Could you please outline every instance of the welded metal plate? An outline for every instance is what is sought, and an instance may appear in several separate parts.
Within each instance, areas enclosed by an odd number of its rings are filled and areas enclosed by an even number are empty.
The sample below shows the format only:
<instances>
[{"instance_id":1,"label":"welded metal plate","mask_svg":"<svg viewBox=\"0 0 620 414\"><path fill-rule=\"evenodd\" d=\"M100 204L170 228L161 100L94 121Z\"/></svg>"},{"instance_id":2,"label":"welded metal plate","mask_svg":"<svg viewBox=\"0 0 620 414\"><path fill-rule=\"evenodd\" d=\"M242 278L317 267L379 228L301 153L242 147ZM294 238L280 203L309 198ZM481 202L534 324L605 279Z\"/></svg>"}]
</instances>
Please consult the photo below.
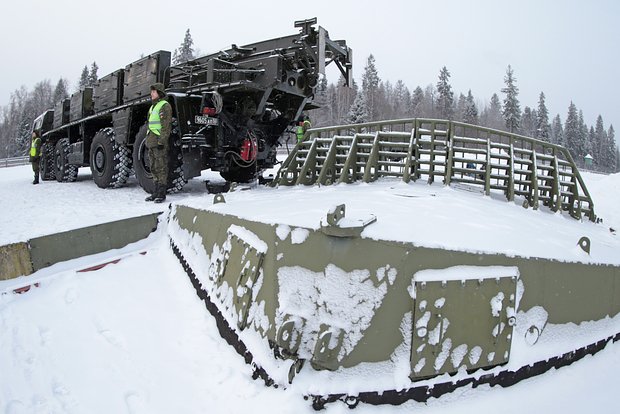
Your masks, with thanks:
<instances>
[{"instance_id":1,"label":"welded metal plate","mask_svg":"<svg viewBox=\"0 0 620 414\"><path fill-rule=\"evenodd\" d=\"M411 378L416 379L434 376L444 372L455 372L460 368L470 369L505 364L509 359L515 314L515 306L517 277L494 278L415 282L415 294L412 333L411 364Z\"/></svg>"}]
</instances>

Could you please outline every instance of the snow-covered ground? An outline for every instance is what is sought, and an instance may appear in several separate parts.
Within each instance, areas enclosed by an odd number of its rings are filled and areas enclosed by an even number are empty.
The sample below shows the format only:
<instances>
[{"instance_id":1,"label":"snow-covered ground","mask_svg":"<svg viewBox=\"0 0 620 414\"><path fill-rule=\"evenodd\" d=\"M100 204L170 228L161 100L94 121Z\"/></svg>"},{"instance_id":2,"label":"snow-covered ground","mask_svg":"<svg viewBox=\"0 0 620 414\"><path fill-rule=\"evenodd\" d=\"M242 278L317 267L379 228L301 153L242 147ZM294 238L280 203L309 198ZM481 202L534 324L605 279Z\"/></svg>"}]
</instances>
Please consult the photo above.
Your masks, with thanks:
<instances>
[{"instance_id":1,"label":"snow-covered ground","mask_svg":"<svg viewBox=\"0 0 620 414\"><path fill-rule=\"evenodd\" d=\"M0 294L0 413L169 413L312 412L310 405L294 387L287 391L267 387L251 378L251 369L218 335L214 320L207 313L169 247L163 227L147 239L120 250L58 264L17 281L0 282L0 292L25 280L41 280L40 286L23 295ZM347 217L375 213L378 217L377 236L456 248L474 244L477 250L589 261L575 246L577 235L588 235L593 241L593 259L620 264L617 237L608 228L620 229L620 175L607 176L583 174L603 224L581 223L548 210L530 211L504 200L439 185L383 183L312 189L312 196L298 188L276 190L261 188L227 194L227 204L210 207L212 200L202 181L213 176L206 174L200 179L191 180L183 193L170 196L169 201L220 209L242 216L250 205L255 219L278 217L278 221L295 220L295 224L316 227L331 203L347 202ZM144 203L145 194L134 180L120 190L100 190L90 179L89 170L80 170L77 183L44 182L33 187L30 166L0 169L0 245L29 239L36 236L167 209L167 205ZM620 344L611 344L593 357L588 357L570 366L522 382L510 388L466 387L426 404L409 402L399 407L358 405L357 413L410 412L440 413L489 412L610 412L620 401L615 392L620 364ZM78 273L79 268L121 256L121 261L94 272ZM408 214L422 218L417 228L397 227L395 218ZM369 192L369 199L350 205L348 192ZM338 403L329 405L327 412L350 412L345 405ZM280 202L276 210L266 211L275 191ZM432 213L439 214L432 227L425 218ZM373 237L371 225L366 236Z\"/></svg>"}]
</instances>

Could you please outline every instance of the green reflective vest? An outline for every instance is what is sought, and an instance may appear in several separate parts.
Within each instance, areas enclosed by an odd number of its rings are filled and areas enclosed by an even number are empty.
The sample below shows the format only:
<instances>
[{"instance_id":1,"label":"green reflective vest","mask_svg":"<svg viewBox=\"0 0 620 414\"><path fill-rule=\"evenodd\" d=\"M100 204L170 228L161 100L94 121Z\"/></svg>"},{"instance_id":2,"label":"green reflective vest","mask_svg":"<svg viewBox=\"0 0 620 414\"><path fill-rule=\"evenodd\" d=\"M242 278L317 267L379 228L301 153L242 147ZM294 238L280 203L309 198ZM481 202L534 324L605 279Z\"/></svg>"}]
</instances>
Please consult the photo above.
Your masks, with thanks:
<instances>
[{"instance_id":1,"label":"green reflective vest","mask_svg":"<svg viewBox=\"0 0 620 414\"><path fill-rule=\"evenodd\" d=\"M297 140L298 142L302 142L305 133L307 129L308 129L312 126L311 125L310 121L304 121L303 124L298 126L296 132Z\"/></svg>"},{"instance_id":2,"label":"green reflective vest","mask_svg":"<svg viewBox=\"0 0 620 414\"><path fill-rule=\"evenodd\" d=\"M31 141L30 156L32 157L36 157L40 156L40 151L41 139L38 137Z\"/></svg>"},{"instance_id":3,"label":"green reflective vest","mask_svg":"<svg viewBox=\"0 0 620 414\"><path fill-rule=\"evenodd\" d=\"M160 112L161 108L167 103L165 100L160 100L149 109L148 123L148 127L151 132L157 136L161 135L162 124L161 126Z\"/></svg>"}]
</instances>

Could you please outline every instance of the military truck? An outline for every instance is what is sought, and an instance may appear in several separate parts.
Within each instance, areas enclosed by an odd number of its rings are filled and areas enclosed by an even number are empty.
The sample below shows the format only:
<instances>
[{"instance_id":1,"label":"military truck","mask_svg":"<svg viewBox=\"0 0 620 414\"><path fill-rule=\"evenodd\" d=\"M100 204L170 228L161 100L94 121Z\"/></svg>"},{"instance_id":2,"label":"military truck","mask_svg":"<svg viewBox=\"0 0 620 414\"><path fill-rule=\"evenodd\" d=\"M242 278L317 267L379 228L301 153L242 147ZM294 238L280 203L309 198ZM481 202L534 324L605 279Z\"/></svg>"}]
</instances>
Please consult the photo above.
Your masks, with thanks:
<instances>
[{"instance_id":1,"label":"military truck","mask_svg":"<svg viewBox=\"0 0 620 414\"><path fill-rule=\"evenodd\" d=\"M228 49L177 65L171 65L171 52L161 50L140 59L99 79L95 86L82 89L44 113L32 125L39 132L43 140L41 167L43 179L64 182L75 181L79 167L90 166L94 182L101 188L121 187L133 172L142 187L148 192L155 191L145 147L147 113L151 104L149 86L159 81L166 86L167 98L173 109L173 121L170 146L168 191L179 191L189 178L199 176L204 169L216 171L228 181L246 182L256 178L263 169L272 167L276 162L276 149L279 138L305 111L316 107L313 103L314 91L327 65L333 62L348 82L352 75L352 52L344 40L332 41L327 31L316 24L318 20L314 18L295 22L300 31L296 34L242 46L233 45Z\"/></svg>"}]
</instances>

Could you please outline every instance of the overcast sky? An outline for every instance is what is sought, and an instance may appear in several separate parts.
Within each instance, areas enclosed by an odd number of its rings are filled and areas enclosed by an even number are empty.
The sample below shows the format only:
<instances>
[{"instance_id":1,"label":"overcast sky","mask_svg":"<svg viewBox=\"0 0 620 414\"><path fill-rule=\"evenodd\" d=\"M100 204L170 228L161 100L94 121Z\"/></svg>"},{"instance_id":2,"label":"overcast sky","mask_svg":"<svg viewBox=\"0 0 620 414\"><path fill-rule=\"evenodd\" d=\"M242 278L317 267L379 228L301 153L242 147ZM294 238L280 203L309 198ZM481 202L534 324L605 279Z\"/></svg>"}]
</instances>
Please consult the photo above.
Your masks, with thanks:
<instances>
[{"instance_id":1,"label":"overcast sky","mask_svg":"<svg viewBox=\"0 0 620 414\"><path fill-rule=\"evenodd\" d=\"M8 104L10 93L22 85L31 88L38 81L48 78L54 85L61 76L70 80L72 93L84 65L97 61L100 77L156 50L172 50L181 44L186 28L190 29L195 45L204 55L227 47L232 43L244 44L295 33L293 21L317 16L319 24L327 29L332 39L345 39L354 51L354 76L359 82L368 54L374 54L380 78L394 83L401 78L410 89L436 83L440 68L445 65L451 73L451 84L457 94L471 89L475 97L487 103L493 92L500 94L507 65L512 64L520 91L521 107L536 107L539 93L544 90L551 118L558 112L564 121L571 100L583 111L586 123L593 125L599 113L603 116L606 129L611 123L620 129L620 90L617 79L620 38L620 2L613 0L502 0L368 1L364 0L248 1L132 1L128 0L68 1L6 0L0 12L0 50L3 56L0 83L0 105Z\"/></svg>"}]
</instances>

